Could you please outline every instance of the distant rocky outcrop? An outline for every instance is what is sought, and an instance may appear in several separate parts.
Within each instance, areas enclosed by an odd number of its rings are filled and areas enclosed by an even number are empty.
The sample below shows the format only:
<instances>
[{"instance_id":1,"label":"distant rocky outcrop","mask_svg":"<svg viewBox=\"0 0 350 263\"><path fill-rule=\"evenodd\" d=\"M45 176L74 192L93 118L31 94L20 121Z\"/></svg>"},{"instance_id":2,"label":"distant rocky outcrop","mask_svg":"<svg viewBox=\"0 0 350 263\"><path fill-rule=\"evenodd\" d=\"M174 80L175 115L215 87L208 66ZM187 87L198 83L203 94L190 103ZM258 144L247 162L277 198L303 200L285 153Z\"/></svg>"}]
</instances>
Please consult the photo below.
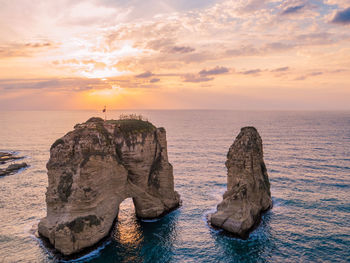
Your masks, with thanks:
<instances>
[{"instance_id":1,"label":"distant rocky outcrop","mask_svg":"<svg viewBox=\"0 0 350 263\"><path fill-rule=\"evenodd\" d=\"M0 152L0 164L4 164L10 161L19 160L19 159L23 159L25 157L17 156L14 154L10 152Z\"/></svg>"},{"instance_id":2,"label":"distant rocky outcrop","mask_svg":"<svg viewBox=\"0 0 350 263\"><path fill-rule=\"evenodd\" d=\"M59 251L65 255L71 255L95 244L108 235L118 214L119 204L128 197L132 197L134 202L136 215L141 218L157 218L179 206L180 196L174 189L173 170L172 165L168 162L167 151L166 133L164 128L157 128L149 122L137 119L109 120L105 121L100 118L91 118L85 123L76 125L72 131L56 141L50 148L50 158L47 164L48 174L48 186L46 195L47 211L47 216L40 221L38 229L39 234L49 239L50 243Z\"/></svg>"},{"instance_id":3,"label":"distant rocky outcrop","mask_svg":"<svg viewBox=\"0 0 350 263\"><path fill-rule=\"evenodd\" d=\"M227 155L226 166L228 170L227 179L227 190L223 196L223 201L217 207L217 212L209 216L209 220L213 226L223 229L241 238L247 238L249 234L260 222L262 213L266 211L272 207L272 203L270 191L270 185L266 168L263 158L263 150L261 138L255 127L244 127L239 134L231 146Z\"/></svg>"},{"instance_id":4,"label":"distant rocky outcrop","mask_svg":"<svg viewBox=\"0 0 350 263\"><path fill-rule=\"evenodd\" d=\"M28 167L28 164L24 162L20 163L14 163L10 164L7 168L0 168L0 177L18 172L20 169ZM15 154L8 152L0 152L0 165L3 165L9 162L12 162L18 160L25 158L20 156L15 156Z\"/></svg>"}]
</instances>

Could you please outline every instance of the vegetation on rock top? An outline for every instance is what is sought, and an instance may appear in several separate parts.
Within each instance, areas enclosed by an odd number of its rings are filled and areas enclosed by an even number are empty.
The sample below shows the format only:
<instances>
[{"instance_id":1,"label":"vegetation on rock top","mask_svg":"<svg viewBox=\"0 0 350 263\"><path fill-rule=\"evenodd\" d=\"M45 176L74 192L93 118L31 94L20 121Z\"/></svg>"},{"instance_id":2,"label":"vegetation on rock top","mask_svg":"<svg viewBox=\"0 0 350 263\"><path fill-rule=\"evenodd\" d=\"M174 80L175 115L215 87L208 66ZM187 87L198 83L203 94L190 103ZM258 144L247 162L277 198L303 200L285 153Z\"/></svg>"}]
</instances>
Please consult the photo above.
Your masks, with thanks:
<instances>
[{"instance_id":1,"label":"vegetation on rock top","mask_svg":"<svg viewBox=\"0 0 350 263\"><path fill-rule=\"evenodd\" d=\"M153 124L143 117L144 116L133 114L129 114L131 115L121 115L119 119L117 120L110 120L102 121L104 120L98 117L93 117L89 119L89 120L85 122L88 123L93 122L98 123L99 129L100 131L102 128L103 123L112 124L116 125L116 127L120 133L126 134L144 132L150 132L155 130L156 128Z\"/></svg>"},{"instance_id":2,"label":"vegetation on rock top","mask_svg":"<svg viewBox=\"0 0 350 263\"><path fill-rule=\"evenodd\" d=\"M118 120L112 120L106 121L110 123L116 124L116 126L121 132L122 133L130 133L143 132L147 132L154 131L156 128L153 124L148 121L141 120L137 119L122 119Z\"/></svg>"}]
</instances>

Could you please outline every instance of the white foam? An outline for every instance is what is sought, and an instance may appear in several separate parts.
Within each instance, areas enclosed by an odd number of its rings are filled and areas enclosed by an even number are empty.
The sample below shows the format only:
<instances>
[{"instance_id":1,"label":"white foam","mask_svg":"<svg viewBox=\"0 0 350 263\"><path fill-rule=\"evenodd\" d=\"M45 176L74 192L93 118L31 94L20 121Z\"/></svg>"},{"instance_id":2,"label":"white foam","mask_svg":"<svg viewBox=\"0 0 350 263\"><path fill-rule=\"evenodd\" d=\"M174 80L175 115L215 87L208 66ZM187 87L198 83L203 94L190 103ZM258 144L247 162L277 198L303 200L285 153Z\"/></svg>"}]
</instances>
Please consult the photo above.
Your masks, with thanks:
<instances>
[{"instance_id":1,"label":"white foam","mask_svg":"<svg viewBox=\"0 0 350 263\"><path fill-rule=\"evenodd\" d=\"M161 218L158 218L154 219L140 219L142 222L151 223L159 221Z\"/></svg>"},{"instance_id":2,"label":"white foam","mask_svg":"<svg viewBox=\"0 0 350 263\"><path fill-rule=\"evenodd\" d=\"M90 259L98 257L101 253L101 252L107 245L111 243L111 241L106 241L100 246L94 250L87 254L83 256L76 259L68 260L60 260L60 262L86 262L86 260L90 260Z\"/></svg>"},{"instance_id":3,"label":"white foam","mask_svg":"<svg viewBox=\"0 0 350 263\"><path fill-rule=\"evenodd\" d=\"M59 262L85 262L88 260L98 257L101 253L101 252L107 245L111 243L110 239L109 241L105 241L103 244L94 250L78 258L68 260L60 259ZM35 235L35 233L32 233L30 236L39 243L40 247L47 253L45 254L51 255L54 259L55 257L55 255L53 255L51 250L47 248L42 240Z\"/></svg>"}]
</instances>

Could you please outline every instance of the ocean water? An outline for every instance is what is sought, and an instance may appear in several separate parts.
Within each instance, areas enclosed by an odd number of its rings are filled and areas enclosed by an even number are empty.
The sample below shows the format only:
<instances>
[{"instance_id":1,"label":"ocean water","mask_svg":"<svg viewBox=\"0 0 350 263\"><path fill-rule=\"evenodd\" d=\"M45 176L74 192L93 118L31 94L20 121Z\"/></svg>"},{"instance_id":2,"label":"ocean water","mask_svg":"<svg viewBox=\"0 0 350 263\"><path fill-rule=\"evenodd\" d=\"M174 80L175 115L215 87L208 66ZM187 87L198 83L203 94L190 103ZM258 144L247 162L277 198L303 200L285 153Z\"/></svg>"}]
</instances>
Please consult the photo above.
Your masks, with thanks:
<instances>
[{"instance_id":1,"label":"ocean water","mask_svg":"<svg viewBox=\"0 0 350 263\"><path fill-rule=\"evenodd\" d=\"M180 194L184 205L159 220L145 222L135 219L132 201L128 199L121 204L121 210L110 240L94 251L74 262L268 262L350 262L350 112L275 112L233 111L194 111L108 111L108 118L117 118L122 113L141 113L156 125L165 127L167 131L169 161L173 164L176 189ZM85 121L92 116L102 116L101 112L85 111L58 111L46 112L2 111L0 115L0 151L14 151L24 156L31 167L16 174L0 178L0 262L58 262L59 258L46 249L34 235L37 223L46 214L45 195L47 179L45 164L48 160L50 146L55 140L71 130L76 123ZM209 227L206 218L207 214L215 210L226 188L226 169L224 164L228 149L242 127L248 125L256 126L263 140L265 161L268 171L274 205L273 209L264 215L261 225L245 241L229 237Z\"/></svg>"}]
</instances>

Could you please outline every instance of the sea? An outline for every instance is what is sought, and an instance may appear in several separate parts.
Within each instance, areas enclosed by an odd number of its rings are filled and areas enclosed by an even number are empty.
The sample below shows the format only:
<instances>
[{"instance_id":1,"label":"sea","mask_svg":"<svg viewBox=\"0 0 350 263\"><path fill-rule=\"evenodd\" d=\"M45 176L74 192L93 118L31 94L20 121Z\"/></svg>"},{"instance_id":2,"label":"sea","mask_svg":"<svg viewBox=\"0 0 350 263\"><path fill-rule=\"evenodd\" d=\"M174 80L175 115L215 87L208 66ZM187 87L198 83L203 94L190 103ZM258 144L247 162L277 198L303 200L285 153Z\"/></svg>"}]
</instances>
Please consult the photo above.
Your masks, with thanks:
<instances>
[{"instance_id":1,"label":"sea","mask_svg":"<svg viewBox=\"0 0 350 263\"><path fill-rule=\"evenodd\" d=\"M174 168L175 189L181 196L183 206L158 220L139 221L135 216L132 200L127 198L121 205L119 215L110 238L94 250L78 258L65 262L123 262L194 262L350 262L350 112L282 111L179 110L136 110L132 111L107 111L107 119L118 119L121 114L141 114L158 127L165 127L167 134L169 160ZM46 215L45 192L48 183L46 165L49 158L49 148L54 141L73 129L75 123L82 123L92 116L105 117L100 111L0 111L0 151L10 151L24 157L30 167L8 176L0 177L0 262L62 262L61 258L46 246L35 234L39 220ZM237 239L210 227L207 221L208 214L214 212L226 189L227 172L225 165L227 151L243 126L256 126L263 140L264 156L271 185L273 208L263 216L261 224L251 234L247 240Z\"/></svg>"}]
</instances>

